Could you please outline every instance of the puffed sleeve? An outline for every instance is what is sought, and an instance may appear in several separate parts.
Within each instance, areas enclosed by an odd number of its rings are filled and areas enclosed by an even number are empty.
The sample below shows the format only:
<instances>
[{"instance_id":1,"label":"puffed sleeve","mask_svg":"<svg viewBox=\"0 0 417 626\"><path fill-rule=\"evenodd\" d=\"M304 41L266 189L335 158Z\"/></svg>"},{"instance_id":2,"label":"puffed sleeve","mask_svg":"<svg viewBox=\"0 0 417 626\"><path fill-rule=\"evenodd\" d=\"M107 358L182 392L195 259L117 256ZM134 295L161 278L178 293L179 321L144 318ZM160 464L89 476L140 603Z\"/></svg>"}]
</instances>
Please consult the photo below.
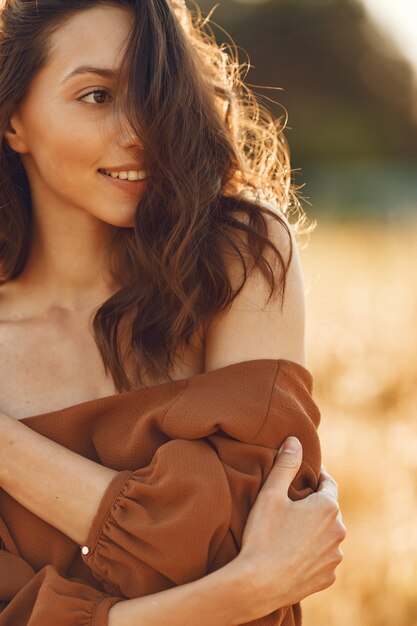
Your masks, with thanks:
<instances>
[{"instance_id":1,"label":"puffed sleeve","mask_svg":"<svg viewBox=\"0 0 417 626\"><path fill-rule=\"evenodd\" d=\"M243 486L241 494L232 494L224 469L210 446L200 441L174 440L159 449L151 466L146 469L116 476L104 498L91 534L91 549L86 559L94 575L108 592L126 595L130 598L146 595L201 578L235 557L239 550L232 528L243 524L238 511L231 511L233 497L246 499ZM288 607L284 607L269 615L246 624L248 626L296 626ZM242 472L239 479L243 484L247 479L254 486L256 482Z\"/></svg>"},{"instance_id":2,"label":"puffed sleeve","mask_svg":"<svg viewBox=\"0 0 417 626\"><path fill-rule=\"evenodd\" d=\"M118 473L106 490L90 531L83 557L95 577L108 592L132 598L150 594L200 578L206 574L207 565L219 548L226 534L231 513L230 489L222 466L215 452L207 442L198 440L191 441L175 439L166 443L157 450L150 465L132 472L126 471Z\"/></svg>"},{"instance_id":3,"label":"puffed sleeve","mask_svg":"<svg viewBox=\"0 0 417 626\"><path fill-rule=\"evenodd\" d=\"M230 562L239 552L245 523L259 491L271 468L280 445L290 433L298 436L303 444L303 463L291 488L290 496L297 500L316 490L320 468L320 449L316 430L319 420L319 412L311 397L312 375L300 365L285 360L269 361L242 364L190 380L188 387L165 417L163 426L167 441L157 449L150 464L144 468L118 472L104 495L83 550L84 561L107 592L132 598L150 594L200 578ZM297 623L295 615L300 611L298 606L283 608L266 617L251 623L266 626L290 626ZM251 376L239 378L239 370Z\"/></svg>"},{"instance_id":4,"label":"puffed sleeve","mask_svg":"<svg viewBox=\"0 0 417 626\"><path fill-rule=\"evenodd\" d=\"M63 626L108 626L108 613L111 606L122 599L99 591L77 579L67 579L60 575L53 566L47 565L38 572L30 575L31 568L19 557L1 551L0 556L1 565L9 565L9 570L2 570L0 581L0 593L3 607L0 613L0 626L43 626L47 624ZM12 591L11 584L16 587L12 597L8 597ZM3 583L10 577L13 582L8 581L4 587Z\"/></svg>"}]
</instances>

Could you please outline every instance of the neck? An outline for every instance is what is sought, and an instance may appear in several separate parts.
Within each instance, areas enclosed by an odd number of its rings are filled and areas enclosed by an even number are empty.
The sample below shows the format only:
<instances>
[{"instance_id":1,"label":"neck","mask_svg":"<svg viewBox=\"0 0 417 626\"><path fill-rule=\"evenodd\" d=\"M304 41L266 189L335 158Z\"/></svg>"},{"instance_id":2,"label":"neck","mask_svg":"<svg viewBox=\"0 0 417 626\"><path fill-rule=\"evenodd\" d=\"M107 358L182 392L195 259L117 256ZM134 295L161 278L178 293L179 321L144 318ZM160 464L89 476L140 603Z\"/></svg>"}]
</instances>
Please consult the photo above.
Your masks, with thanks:
<instances>
[{"instance_id":1,"label":"neck","mask_svg":"<svg viewBox=\"0 0 417 626\"><path fill-rule=\"evenodd\" d=\"M116 228L88 215L78 215L78 219L71 220L71 215L66 214L64 219L53 219L53 215L39 221L34 215L32 230L31 248L25 268L16 281L21 289L30 294L30 299L36 309L45 313L53 309L63 309L69 312L78 313L85 312L110 297L117 289L109 273L107 261L112 238Z\"/></svg>"}]
</instances>

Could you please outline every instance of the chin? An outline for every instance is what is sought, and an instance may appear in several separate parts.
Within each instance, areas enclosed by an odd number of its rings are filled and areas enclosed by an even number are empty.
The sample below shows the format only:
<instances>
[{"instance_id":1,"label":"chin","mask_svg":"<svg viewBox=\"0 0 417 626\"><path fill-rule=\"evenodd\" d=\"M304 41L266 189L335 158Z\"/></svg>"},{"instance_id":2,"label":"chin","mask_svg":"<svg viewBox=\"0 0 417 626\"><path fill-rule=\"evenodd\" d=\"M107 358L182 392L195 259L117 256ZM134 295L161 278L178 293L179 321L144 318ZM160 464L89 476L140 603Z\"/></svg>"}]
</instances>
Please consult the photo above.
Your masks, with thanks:
<instances>
[{"instance_id":1,"label":"chin","mask_svg":"<svg viewBox=\"0 0 417 626\"><path fill-rule=\"evenodd\" d=\"M109 219L103 220L107 223L112 226L120 228L134 228L134 218L132 218L124 220L113 218L115 219Z\"/></svg>"},{"instance_id":2,"label":"chin","mask_svg":"<svg viewBox=\"0 0 417 626\"><path fill-rule=\"evenodd\" d=\"M94 212L94 216L99 219L103 222L112 226L122 228L133 228L135 222L136 206L134 210L120 210L116 212L114 206L107 211Z\"/></svg>"}]
</instances>

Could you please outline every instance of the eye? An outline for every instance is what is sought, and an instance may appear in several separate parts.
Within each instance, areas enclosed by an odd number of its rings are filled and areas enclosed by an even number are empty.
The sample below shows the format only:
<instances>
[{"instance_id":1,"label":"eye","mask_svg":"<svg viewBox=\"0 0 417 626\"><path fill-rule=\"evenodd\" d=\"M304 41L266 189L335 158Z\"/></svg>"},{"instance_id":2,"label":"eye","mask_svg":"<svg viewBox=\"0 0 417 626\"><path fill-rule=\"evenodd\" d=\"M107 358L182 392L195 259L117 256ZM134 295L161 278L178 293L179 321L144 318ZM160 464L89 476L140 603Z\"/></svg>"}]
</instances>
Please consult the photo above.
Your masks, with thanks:
<instances>
[{"instance_id":1,"label":"eye","mask_svg":"<svg viewBox=\"0 0 417 626\"><path fill-rule=\"evenodd\" d=\"M107 95L111 100L111 95L107 90L101 89L95 89L82 96L79 100L87 103L88 104L106 104L110 101L104 101ZM84 99L89 97L93 99L93 101L88 101Z\"/></svg>"}]
</instances>

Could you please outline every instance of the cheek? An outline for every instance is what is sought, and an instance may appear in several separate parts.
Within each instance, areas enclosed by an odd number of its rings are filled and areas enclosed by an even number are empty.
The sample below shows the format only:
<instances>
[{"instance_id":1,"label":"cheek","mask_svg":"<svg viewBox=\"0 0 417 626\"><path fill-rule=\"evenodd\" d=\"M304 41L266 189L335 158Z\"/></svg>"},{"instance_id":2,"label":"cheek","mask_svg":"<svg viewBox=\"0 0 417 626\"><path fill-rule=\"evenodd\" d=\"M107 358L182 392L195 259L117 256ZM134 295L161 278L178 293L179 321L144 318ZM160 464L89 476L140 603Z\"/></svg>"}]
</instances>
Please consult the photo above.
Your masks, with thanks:
<instances>
[{"instance_id":1,"label":"cheek","mask_svg":"<svg viewBox=\"0 0 417 626\"><path fill-rule=\"evenodd\" d=\"M57 196L69 203L80 207L99 218L115 226L132 227L136 208L141 198L124 193L106 182L96 170L106 162L112 162L108 154L112 144L111 133L106 133L106 126L103 121L85 113L80 123L79 114L73 117L60 115L56 108L47 113L44 109L43 116L33 116L26 126L30 132L30 143L29 150L39 176L45 185Z\"/></svg>"},{"instance_id":2,"label":"cheek","mask_svg":"<svg viewBox=\"0 0 417 626\"><path fill-rule=\"evenodd\" d=\"M38 126L35 133L39 150L34 150L34 157L39 161L38 165L39 169L45 168L50 172L59 173L59 178L67 174L81 176L90 172L96 160L100 158L100 147L104 142L89 129L80 128L66 120L57 117L47 124L43 121Z\"/></svg>"},{"instance_id":3,"label":"cheek","mask_svg":"<svg viewBox=\"0 0 417 626\"><path fill-rule=\"evenodd\" d=\"M106 142L103 134L99 132L99 126L93 119L88 123L81 124L78 119L73 119L68 114L64 116L59 110L46 107L41 116L33 115L29 118L27 126L30 130L30 151L40 173L44 175L59 174L59 179L68 175L84 176L82 174L91 174L94 164L102 158L103 148Z\"/></svg>"}]
</instances>

